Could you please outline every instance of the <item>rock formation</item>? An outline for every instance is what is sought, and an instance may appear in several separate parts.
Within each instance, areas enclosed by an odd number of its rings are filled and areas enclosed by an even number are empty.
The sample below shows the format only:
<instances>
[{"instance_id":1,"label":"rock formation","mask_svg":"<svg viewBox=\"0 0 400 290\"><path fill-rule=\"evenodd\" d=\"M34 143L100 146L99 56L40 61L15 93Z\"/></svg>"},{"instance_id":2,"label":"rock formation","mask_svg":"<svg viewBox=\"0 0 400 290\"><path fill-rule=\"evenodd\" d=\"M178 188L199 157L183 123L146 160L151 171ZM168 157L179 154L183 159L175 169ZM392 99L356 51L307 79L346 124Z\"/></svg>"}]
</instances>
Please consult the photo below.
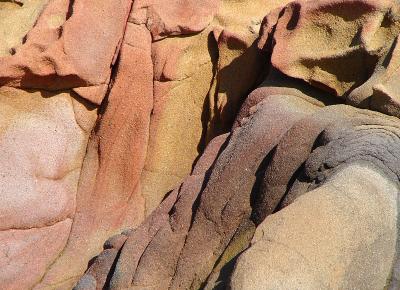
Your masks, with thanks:
<instances>
[{"instance_id":1,"label":"rock formation","mask_svg":"<svg viewBox=\"0 0 400 290\"><path fill-rule=\"evenodd\" d=\"M390 289L400 289L398 223L398 200L400 173L400 89L397 84L399 65L400 4L395 0L297 0L234 0L179 1L145 0L2 0L0 4L0 154L0 289Z\"/></svg>"}]
</instances>

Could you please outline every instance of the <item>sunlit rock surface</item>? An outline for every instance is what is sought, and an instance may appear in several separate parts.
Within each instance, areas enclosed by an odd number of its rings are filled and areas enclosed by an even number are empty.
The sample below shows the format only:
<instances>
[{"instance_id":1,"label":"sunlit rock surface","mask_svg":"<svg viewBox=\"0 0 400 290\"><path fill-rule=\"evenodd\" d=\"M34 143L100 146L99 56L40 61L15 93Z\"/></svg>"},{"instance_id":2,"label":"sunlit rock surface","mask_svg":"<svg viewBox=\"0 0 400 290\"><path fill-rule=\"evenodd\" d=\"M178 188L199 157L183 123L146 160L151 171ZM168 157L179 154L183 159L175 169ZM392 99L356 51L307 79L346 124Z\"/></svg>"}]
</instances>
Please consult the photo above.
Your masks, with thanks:
<instances>
[{"instance_id":1,"label":"sunlit rock surface","mask_svg":"<svg viewBox=\"0 0 400 290\"><path fill-rule=\"evenodd\" d=\"M0 289L203 289L399 289L398 197L400 170L400 126L398 74L400 62L398 38L400 31L400 4L394 0L299 0L234 0L181 1L149 0L0 0Z\"/></svg>"}]
</instances>

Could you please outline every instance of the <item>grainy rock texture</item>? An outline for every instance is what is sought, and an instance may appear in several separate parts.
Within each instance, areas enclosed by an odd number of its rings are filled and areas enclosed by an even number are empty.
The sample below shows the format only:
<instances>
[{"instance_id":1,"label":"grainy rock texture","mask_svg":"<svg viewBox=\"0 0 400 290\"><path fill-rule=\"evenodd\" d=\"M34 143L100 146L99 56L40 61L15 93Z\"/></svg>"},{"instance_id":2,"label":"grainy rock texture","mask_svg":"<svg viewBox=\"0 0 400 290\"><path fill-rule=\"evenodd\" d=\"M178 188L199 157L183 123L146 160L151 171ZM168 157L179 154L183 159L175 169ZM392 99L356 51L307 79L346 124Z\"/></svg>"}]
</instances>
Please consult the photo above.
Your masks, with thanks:
<instances>
[{"instance_id":1,"label":"grainy rock texture","mask_svg":"<svg viewBox=\"0 0 400 290\"><path fill-rule=\"evenodd\" d=\"M238 259L231 280L231 289L384 289L396 252L396 241L398 233L396 223L398 186L368 164L353 163L330 178L324 185L301 196L294 203L277 213L270 216L258 227L250 247Z\"/></svg>"},{"instance_id":2,"label":"grainy rock texture","mask_svg":"<svg viewBox=\"0 0 400 290\"><path fill-rule=\"evenodd\" d=\"M398 197L400 172L400 110L399 65L400 3L394 0L271 0L171 0L0 0L0 289L204 289L399 289Z\"/></svg>"},{"instance_id":3,"label":"grainy rock texture","mask_svg":"<svg viewBox=\"0 0 400 290\"><path fill-rule=\"evenodd\" d=\"M208 123L219 126L218 134L229 130L230 122L243 97L255 84L263 67L263 57L252 44L259 34L257 27L266 11L279 5L278 1L270 4L258 3L246 15L233 15L249 4L214 1L199 4L195 1L180 2L152 1L78 1L66 0L28 1L1 1L0 6L1 55L0 68L0 85L5 89L13 87L25 90L52 91L56 94L64 90L75 97L75 116L90 137L83 142L81 155L73 159L79 166L75 188L72 195L74 203L68 205L71 222L60 252L47 262L44 272L35 276L27 285L35 285L39 281L37 288L70 287L87 266L88 260L100 250L101 245L106 238L124 228L138 225L160 202L165 194L179 183L191 170L193 162L204 147ZM239 83L225 75L223 90L230 90L235 97L226 98L220 109L232 101L232 113L225 114L226 121L219 123L218 118L210 116L210 87L220 71L243 54L251 62L243 72L247 79L238 90L231 88ZM52 220L54 215L46 204L52 201L43 194L38 200L49 209L42 211L37 209L38 214ZM41 223L28 215L26 229L42 227ZM227 27L232 31L222 33L220 45L225 59L219 64L218 37ZM18 183L25 178L22 173L13 175L5 171L6 176ZM63 156L50 155L54 162L66 163ZM46 142L62 151L62 146L50 140ZM1 225L4 230L11 229L11 220ZM48 121L63 122L55 113ZM230 39L238 45L222 48ZM99 114L95 127L93 117L99 107ZM35 189L25 189L26 194L32 194ZM53 199L61 189L54 189ZM219 89L213 88L212 99ZM2 126L7 126L6 120L1 119ZM14 192L4 189L16 199ZM233 71L241 69L238 62ZM19 165L11 167L21 172ZM25 113L20 113L20 118L26 118ZM15 148L8 145L10 153ZM67 105L60 105L60 111ZM90 114L91 121L85 121ZM31 129L25 128L20 134ZM216 133L208 133L213 137ZM36 154L33 158L40 159Z\"/></svg>"},{"instance_id":4,"label":"grainy rock texture","mask_svg":"<svg viewBox=\"0 0 400 290\"><path fill-rule=\"evenodd\" d=\"M393 264L397 257L397 214L399 173L394 164L398 164L400 124L396 118L344 105L335 105L321 108L296 97L279 95L266 97L226 140L216 160L204 175L192 175L179 187L177 200L171 209L172 194L160 205L160 210L168 205L169 213L155 211L144 226L147 232L156 232L140 250L137 245L143 238L143 233L136 230L130 233L112 272L110 289L189 289L227 287L227 282L233 289L286 289L293 286L302 289L353 289L359 287L367 289L379 289L384 287L390 278ZM250 249L240 255L231 281L229 276L235 257L250 244ZM204 153L202 159L216 151L213 146L222 142L216 139ZM179 214L185 207L187 219L181 219ZM160 219L164 219L165 227L153 224ZM189 203L179 202L185 196L191 199ZM258 226L255 237L250 242L255 226ZM198 185L197 189L192 187L193 179ZM276 120L282 127L271 121Z\"/></svg>"}]
</instances>

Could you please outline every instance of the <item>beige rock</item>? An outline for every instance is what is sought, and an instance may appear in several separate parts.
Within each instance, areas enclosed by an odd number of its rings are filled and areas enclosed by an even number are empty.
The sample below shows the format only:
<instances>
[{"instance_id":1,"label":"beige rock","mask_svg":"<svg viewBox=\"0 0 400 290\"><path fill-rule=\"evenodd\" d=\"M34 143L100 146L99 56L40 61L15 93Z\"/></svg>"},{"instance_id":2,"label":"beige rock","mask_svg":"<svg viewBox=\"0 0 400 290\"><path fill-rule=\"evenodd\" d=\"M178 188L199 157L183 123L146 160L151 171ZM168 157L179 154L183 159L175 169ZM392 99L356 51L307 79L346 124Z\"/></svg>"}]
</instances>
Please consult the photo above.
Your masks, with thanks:
<instances>
[{"instance_id":1,"label":"beige rock","mask_svg":"<svg viewBox=\"0 0 400 290\"><path fill-rule=\"evenodd\" d=\"M220 9L214 20L214 36L218 53L217 60L215 66L215 74L210 91L208 101L209 109L208 124L206 136L206 143L214 137L220 134L226 133L231 127L235 117L242 103L249 93L257 84L261 82L266 66L267 61L266 56L261 54L256 45L256 40L259 35L259 30L264 16L277 7L285 5L290 0L261 1L263 0L251 1L248 0L244 1L222 1Z\"/></svg>"},{"instance_id":2,"label":"beige rock","mask_svg":"<svg viewBox=\"0 0 400 290\"><path fill-rule=\"evenodd\" d=\"M384 289L396 254L397 222L397 186L374 168L362 163L358 164L353 163L336 174L323 186L300 197L292 204L275 214L268 217L257 229L250 248L239 257L231 282L232 289Z\"/></svg>"},{"instance_id":3,"label":"beige rock","mask_svg":"<svg viewBox=\"0 0 400 290\"><path fill-rule=\"evenodd\" d=\"M156 60L154 68L155 79L154 84L154 103L153 114L151 119L149 144L145 167L142 176L143 195L147 198L146 212L150 213L159 203L165 194L179 183L191 171L193 162L200 152L198 147L202 137L203 128L202 117L204 104L209 88L212 77L212 66L208 49L208 31L186 38L168 38L153 44L153 56Z\"/></svg>"},{"instance_id":4,"label":"beige rock","mask_svg":"<svg viewBox=\"0 0 400 290\"><path fill-rule=\"evenodd\" d=\"M30 0L20 1L6 0L0 2L0 57L12 54L11 49L21 44L24 37L32 27L46 4L47 4L48 0Z\"/></svg>"},{"instance_id":5,"label":"beige rock","mask_svg":"<svg viewBox=\"0 0 400 290\"><path fill-rule=\"evenodd\" d=\"M398 13L399 5L397 1L387 0L382 1L370 0L343 1L339 0L322 0L320 1L296 1L291 3L284 8L277 24L274 36L275 43L272 54L271 61L272 65L290 77L302 79L314 86L322 88L336 96L343 97L353 89L365 82L373 71L380 58L384 57L399 32L400 24Z\"/></svg>"},{"instance_id":6,"label":"beige rock","mask_svg":"<svg viewBox=\"0 0 400 290\"><path fill-rule=\"evenodd\" d=\"M253 44L258 36L259 26L264 16L271 10L290 1L266 1L247 1L222 1L211 23L200 33L183 37L169 37L152 43L152 55L154 63L154 106L151 120L149 146L145 166L141 177L142 193L146 200L146 213L149 214L160 202L166 193L176 187L184 177L191 172L193 163L209 141L214 137L229 131L242 102L249 92L256 84L266 62ZM135 4L129 21L138 21L139 13Z\"/></svg>"}]
</instances>

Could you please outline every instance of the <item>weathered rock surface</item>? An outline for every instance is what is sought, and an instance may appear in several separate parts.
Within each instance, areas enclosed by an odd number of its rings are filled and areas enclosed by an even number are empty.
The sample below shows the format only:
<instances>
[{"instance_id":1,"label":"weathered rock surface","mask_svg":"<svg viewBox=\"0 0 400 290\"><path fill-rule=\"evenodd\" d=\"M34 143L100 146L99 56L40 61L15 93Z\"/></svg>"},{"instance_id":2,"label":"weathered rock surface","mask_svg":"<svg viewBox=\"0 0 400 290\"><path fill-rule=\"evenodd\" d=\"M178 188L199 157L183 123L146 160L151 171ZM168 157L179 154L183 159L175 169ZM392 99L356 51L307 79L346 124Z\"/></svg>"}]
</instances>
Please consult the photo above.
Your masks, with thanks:
<instances>
[{"instance_id":1,"label":"weathered rock surface","mask_svg":"<svg viewBox=\"0 0 400 290\"><path fill-rule=\"evenodd\" d=\"M275 214L268 217L257 229L251 245L238 259L231 281L231 289L384 289L396 254L397 226L397 214L398 185L394 183L377 169L362 163L353 163L332 176L324 185L299 197L292 204Z\"/></svg>"},{"instance_id":2,"label":"weathered rock surface","mask_svg":"<svg viewBox=\"0 0 400 290\"><path fill-rule=\"evenodd\" d=\"M165 2L151 3L146 14L152 16L151 21L138 20L140 15L147 15L139 10L134 10L142 4L134 4L130 19L134 23L146 23L156 41L152 46L152 57L154 65L154 106L151 118L149 146L141 181L143 194L147 202L146 213L150 213L160 202L165 194L177 186L190 172L194 161L205 146L213 137L228 132L237 112L246 96L262 79L263 72L266 68L266 58L256 47L259 25L267 12L289 1L260 1L208 1L192 11L192 7L199 5L189 0L182 4ZM170 16L163 18L166 24L162 26L166 31L159 33L161 28L154 29L154 23L160 23L159 17L166 17L166 11L171 11ZM176 27L169 24L171 19L179 10L180 16L174 23L183 23ZM167 35L185 34L185 37L164 37ZM193 20L204 17L197 25L193 25ZM202 28L200 33L192 35L189 34L200 29L200 23ZM158 12L161 6L171 6L162 8L163 12ZM183 8L177 9L180 4Z\"/></svg>"},{"instance_id":3,"label":"weathered rock surface","mask_svg":"<svg viewBox=\"0 0 400 290\"><path fill-rule=\"evenodd\" d=\"M312 86L321 89L327 93L345 100L349 104L364 108L368 108L392 115L399 116L399 109L396 85L394 81L398 72L398 35L400 31L400 7L397 1L381 1L369 0L347 1L323 0L321 1L294 1L280 10L278 9L264 18L260 36L259 47L267 50L272 48L271 65L278 70L288 76L306 81Z\"/></svg>"},{"instance_id":4,"label":"weathered rock surface","mask_svg":"<svg viewBox=\"0 0 400 290\"><path fill-rule=\"evenodd\" d=\"M323 108L291 128L278 146L265 173L261 190L263 194L255 207L258 219L262 220L263 209L269 214L279 192L281 211L265 219L258 228L250 248L240 256L231 281L231 289L286 289L291 286L301 289L382 289L388 284L398 283L390 279L393 264L397 257L398 243L397 217L398 203L398 171L393 164L397 163L399 130L399 120L367 111L353 109L342 105ZM286 185L281 181L288 177L281 173L297 164L299 171L296 178ZM293 157L280 167L276 166L284 152ZM308 158L304 166L300 167L299 158L305 160L308 154Z\"/></svg>"},{"instance_id":5,"label":"weathered rock surface","mask_svg":"<svg viewBox=\"0 0 400 290\"><path fill-rule=\"evenodd\" d=\"M192 175L179 189L179 198L191 198L188 204L176 202L168 214L154 212L149 221L164 219L166 228L141 225L156 233L140 250L137 245L143 238L143 232L131 231L112 272L110 287L114 289L132 288L137 289L197 289L205 286L213 288L209 280L217 281L214 268L218 267L219 283L226 284L230 276L221 270L249 244L255 226L260 225L256 231L263 233L265 223L271 237L257 247L257 233L249 250L240 256L230 286L237 289L286 288L292 285L305 289L335 288L346 289L362 285L375 289L385 286L397 256L397 219L398 171L394 165L398 163L400 124L396 118L343 105L331 106L322 108L292 96L271 96L264 99L228 138L217 159L204 177ZM204 187L200 191L187 186L194 177ZM187 213L186 221L178 218L184 207ZM259 251L265 251L266 258L255 259ZM160 207L170 206L170 196ZM279 120L284 127L279 128L272 120ZM310 269L318 269L317 273L308 275ZM219 265L218 260L224 256L224 265ZM284 206L277 214L267 217ZM198 201L193 205L194 199L198 194ZM315 229L310 225L315 220ZM236 233L243 239L235 238Z\"/></svg>"},{"instance_id":6,"label":"weathered rock surface","mask_svg":"<svg viewBox=\"0 0 400 290\"><path fill-rule=\"evenodd\" d=\"M100 250L100 246L106 237L125 228L140 223L159 203L168 190L177 185L191 170L193 162L204 146L206 124L210 118L205 114L211 83L216 74L216 64L218 60L218 49L213 31L234 26L233 32L244 31L246 40L235 53L218 66L222 70L230 61L244 53L257 36L257 29L248 30L249 26L260 21L265 12L256 8L242 17L232 17L231 12L248 4L221 4L218 0L200 4L194 1L183 4L177 1L172 3L162 2L135 1L131 8L131 1L102 1L98 2L54 0L50 1L8 1L0 3L1 13L0 29L5 37L1 39L0 86L55 91L70 89L95 105L102 105L97 123L87 145L86 155L75 159L82 162L78 188L74 195L75 201L71 214L73 224L68 241L61 255L49 266L38 287L68 287L85 268L88 260ZM236 93L236 109L239 105L239 101L255 83L260 69L256 68L248 81L242 83L243 90ZM253 48L250 58L259 66L261 55ZM75 111L76 118L84 118L84 112ZM230 125L227 121L220 132L228 131ZM85 128L89 134L93 127L91 122ZM185 34L188 38L168 38ZM227 85L237 83L226 79ZM187 144L176 140L187 140ZM106 215L108 222L103 221Z\"/></svg>"},{"instance_id":7,"label":"weathered rock surface","mask_svg":"<svg viewBox=\"0 0 400 290\"><path fill-rule=\"evenodd\" d=\"M88 138L96 117L96 110L87 108L79 97L70 92L54 93L35 91L27 91L2 87L0 91L0 113L1 123L0 128L1 166L0 185L1 199L0 203L1 221L0 225L1 253L0 258L1 270L0 278L3 289L26 289L37 283L63 250L69 237L77 203L77 189Z\"/></svg>"},{"instance_id":8,"label":"weathered rock surface","mask_svg":"<svg viewBox=\"0 0 400 290\"><path fill-rule=\"evenodd\" d=\"M86 289L220 289L301 288L354 289L399 288L398 260L397 203L400 148L397 144L400 133L397 75L399 58L400 6L395 0L249 1L208 0L204 1L117 0L86 1L80 0L0 0L0 241L0 289Z\"/></svg>"},{"instance_id":9,"label":"weathered rock surface","mask_svg":"<svg viewBox=\"0 0 400 290\"><path fill-rule=\"evenodd\" d=\"M51 90L69 89L76 88L79 94L96 104L100 104L105 94L111 71L110 65L115 61L117 48L122 39L126 22L131 4L129 0L113 1L81 1L53 0L48 2L46 6L42 5L42 9L35 14L31 13L26 25L35 23L34 27L24 36L23 43L13 47L11 55L2 57L0 65L0 85ZM25 5L35 1L25 1L20 9L25 10ZM3 29L7 29L8 25L5 21L2 25ZM20 21L14 13L10 18ZM107 41L101 41L100 38L107 39Z\"/></svg>"}]
</instances>

